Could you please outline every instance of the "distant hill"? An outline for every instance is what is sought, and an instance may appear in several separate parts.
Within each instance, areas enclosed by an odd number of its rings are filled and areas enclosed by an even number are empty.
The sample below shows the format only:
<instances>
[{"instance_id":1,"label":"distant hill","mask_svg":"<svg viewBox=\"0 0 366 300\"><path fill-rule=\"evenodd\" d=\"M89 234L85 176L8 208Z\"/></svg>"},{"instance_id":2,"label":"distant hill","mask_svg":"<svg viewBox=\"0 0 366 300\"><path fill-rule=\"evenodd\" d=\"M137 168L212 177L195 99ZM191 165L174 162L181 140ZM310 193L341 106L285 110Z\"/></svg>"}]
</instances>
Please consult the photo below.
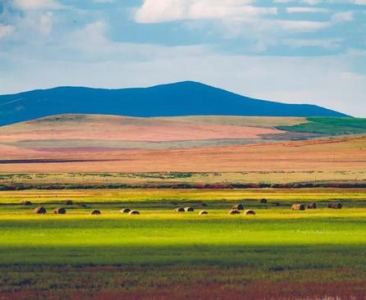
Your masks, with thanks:
<instances>
[{"instance_id":1,"label":"distant hill","mask_svg":"<svg viewBox=\"0 0 366 300\"><path fill-rule=\"evenodd\" d=\"M35 120L0 127L0 173L15 174L19 180L27 173L78 173L83 172L91 174L109 172L120 174L124 172L152 172L157 176L156 171L166 174L172 172L240 172L240 176L230 177L231 183L241 179L247 182L299 182L328 180L365 180L366 119L314 117L310 118L292 117L247 117L225 116L142 118L100 115L81 115L68 114L47 117ZM114 177L100 175L99 182L104 185L106 177L114 184ZM0 187L5 182L12 186L13 181L0 176ZM212 179L224 183L224 178L217 174ZM137 176L145 182L150 182L151 176ZM88 181L80 174L79 183L84 184ZM70 175L69 182L75 185L75 178ZM345 136L345 130L352 135ZM47 183L59 181L51 179ZM200 179L206 181L206 176Z\"/></svg>"},{"instance_id":2,"label":"distant hill","mask_svg":"<svg viewBox=\"0 0 366 300\"><path fill-rule=\"evenodd\" d=\"M286 104L269 101L253 99L200 83L190 81L156 86L148 88L135 88L111 90L80 87L59 87L51 89L30 91L17 94L0 96L0 126L60 114L108 114L139 117L157 117L210 115L245 116L275 116L298 117L318 116L327 117L341 117L347 115L314 105Z\"/></svg>"}]
</instances>

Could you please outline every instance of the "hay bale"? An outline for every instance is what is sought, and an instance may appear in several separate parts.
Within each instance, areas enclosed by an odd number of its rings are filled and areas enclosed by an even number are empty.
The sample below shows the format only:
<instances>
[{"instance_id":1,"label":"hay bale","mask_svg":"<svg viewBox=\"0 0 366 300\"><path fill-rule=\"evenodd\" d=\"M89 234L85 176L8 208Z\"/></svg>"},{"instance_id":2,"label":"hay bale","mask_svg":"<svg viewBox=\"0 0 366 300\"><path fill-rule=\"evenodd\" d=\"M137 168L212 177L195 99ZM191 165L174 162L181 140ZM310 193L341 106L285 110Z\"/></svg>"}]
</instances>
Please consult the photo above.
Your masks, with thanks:
<instances>
[{"instance_id":1,"label":"hay bale","mask_svg":"<svg viewBox=\"0 0 366 300\"><path fill-rule=\"evenodd\" d=\"M240 214L240 211L237 209L233 209L229 211L229 215L233 215Z\"/></svg>"},{"instance_id":2,"label":"hay bale","mask_svg":"<svg viewBox=\"0 0 366 300\"><path fill-rule=\"evenodd\" d=\"M141 213L139 211L135 210L131 210L129 213L129 215L138 215Z\"/></svg>"},{"instance_id":3,"label":"hay bale","mask_svg":"<svg viewBox=\"0 0 366 300\"><path fill-rule=\"evenodd\" d=\"M341 209L343 206L341 202L337 202L339 203L328 203L328 208L335 209Z\"/></svg>"},{"instance_id":4,"label":"hay bale","mask_svg":"<svg viewBox=\"0 0 366 300\"><path fill-rule=\"evenodd\" d=\"M184 208L182 207L177 207L179 208L175 208L174 211L180 213L181 212L185 212Z\"/></svg>"},{"instance_id":5,"label":"hay bale","mask_svg":"<svg viewBox=\"0 0 366 300\"><path fill-rule=\"evenodd\" d=\"M91 213L91 215L101 215L101 211L99 210L93 210Z\"/></svg>"},{"instance_id":6,"label":"hay bale","mask_svg":"<svg viewBox=\"0 0 366 300\"><path fill-rule=\"evenodd\" d=\"M37 214L46 214L47 211L45 207L41 206L36 208L35 208L34 212Z\"/></svg>"},{"instance_id":7,"label":"hay bale","mask_svg":"<svg viewBox=\"0 0 366 300\"><path fill-rule=\"evenodd\" d=\"M232 206L232 210L244 210L244 205L240 203L241 204L237 204Z\"/></svg>"},{"instance_id":8,"label":"hay bale","mask_svg":"<svg viewBox=\"0 0 366 300\"><path fill-rule=\"evenodd\" d=\"M253 210L247 210L243 213L246 215L256 215L255 211Z\"/></svg>"},{"instance_id":9,"label":"hay bale","mask_svg":"<svg viewBox=\"0 0 366 300\"><path fill-rule=\"evenodd\" d=\"M56 208L54 211L54 214L66 214L66 209L62 207L58 207L60 208Z\"/></svg>"},{"instance_id":10,"label":"hay bale","mask_svg":"<svg viewBox=\"0 0 366 300\"><path fill-rule=\"evenodd\" d=\"M21 199L20 204L28 206L33 204L32 203L32 202L28 200L22 200Z\"/></svg>"},{"instance_id":11,"label":"hay bale","mask_svg":"<svg viewBox=\"0 0 366 300\"><path fill-rule=\"evenodd\" d=\"M317 207L315 202L311 203L310 202L307 206L308 209L316 209Z\"/></svg>"},{"instance_id":12,"label":"hay bale","mask_svg":"<svg viewBox=\"0 0 366 300\"><path fill-rule=\"evenodd\" d=\"M66 200L65 203L65 205L73 205L73 200Z\"/></svg>"},{"instance_id":13,"label":"hay bale","mask_svg":"<svg viewBox=\"0 0 366 300\"><path fill-rule=\"evenodd\" d=\"M305 210L306 207L305 204L293 204L291 208L293 210Z\"/></svg>"},{"instance_id":14,"label":"hay bale","mask_svg":"<svg viewBox=\"0 0 366 300\"><path fill-rule=\"evenodd\" d=\"M199 215L206 215L209 213L207 211L203 210L199 212Z\"/></svg>"},{"instance_id":15,"label":"hay bale","mask_svg":"<svg viewBox=\"0 0 366 300\"><path fill-rule=\"evenodd\" d=\"M122 213L128 213L132 210L128 208L124 208L119 211Z\"/></svg>"},{"instance_id":16,"label":"hay bale","mask_svg":"<svg viewBox=\"0 0 366 300\"><path fill-rule=\"evenodd\" d=\"M267 199L264 199L264 198L260 200L261 205L262 204L266 204L267 203Z\"/></svg>"},{"instance_id":17,"label":"hay bale","mask_svg":"<svg viewBox=\"0 0 366 300\"><path fill-rule=\"evenodd\" d=\"M192 207L185 207L184 210L186 212L193 212L194 210L194 208Z\"/></svg>"}]
</instances>

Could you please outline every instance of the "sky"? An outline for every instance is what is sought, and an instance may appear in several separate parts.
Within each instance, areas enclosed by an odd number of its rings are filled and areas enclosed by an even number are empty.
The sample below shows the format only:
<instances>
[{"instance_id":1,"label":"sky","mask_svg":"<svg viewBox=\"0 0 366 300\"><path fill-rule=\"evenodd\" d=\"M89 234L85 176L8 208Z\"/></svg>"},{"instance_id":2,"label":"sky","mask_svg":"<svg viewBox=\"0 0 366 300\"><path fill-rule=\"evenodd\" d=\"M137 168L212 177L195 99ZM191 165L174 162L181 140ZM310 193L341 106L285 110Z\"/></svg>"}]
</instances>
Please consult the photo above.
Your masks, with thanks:
<instances>
[{"instance_id":1,"label":"sky","mask_svg":"<svg viewBox=\"0 0 366 300\"><path fill-rule=\"evenodd\" d=\"M81 86L111 88L144 87L166 83L190 80L204 83L250 97L288 103L305 103L319 105L357 117L366 117L366 0L194 0L0 0L0 94L11 94L29 90L62 86Z\"/></svg>"}]
</instances>

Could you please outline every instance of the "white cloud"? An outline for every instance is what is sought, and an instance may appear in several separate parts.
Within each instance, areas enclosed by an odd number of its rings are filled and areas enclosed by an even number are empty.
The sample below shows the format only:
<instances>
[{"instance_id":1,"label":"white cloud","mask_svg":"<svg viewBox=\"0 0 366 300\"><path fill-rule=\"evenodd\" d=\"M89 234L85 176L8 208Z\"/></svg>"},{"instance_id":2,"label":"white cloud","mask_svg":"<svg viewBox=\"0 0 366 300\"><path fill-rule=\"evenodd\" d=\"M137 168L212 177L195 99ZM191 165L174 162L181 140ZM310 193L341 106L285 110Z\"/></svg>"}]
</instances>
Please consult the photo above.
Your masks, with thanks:
<instances>
[{"instance_id":1,"label":"white cloud","mask_svg":"<svg viewBox=\"0 0 366 300\"><path fill-rule=\"evenodd\" d=\"M333 14L332 17L332 21L337 23L340 22L349 22L353 21L354 18L353 17L354 13L351 11L344 11L346 12L341 12Z\"/></svg>"},{"instance_id":2,"label":"white cloud","mask_svg":"<svg viewBox=\"0 0 366 300\"><path fill-rule=\"evenodd\" d=\"M52 31L53 27L54 17L53 13L49 11L35 11L31 10L33 11L29 11L16 21L16 25L18 33L18 37L23 43L28 42L36 42L37 38L41 39L40 42L43 43L42 39L46 36L50 35Z\"/></svg>"},{"instance_id":3,"label":"white cloud","mask_svg":"<svg viewBox=\"0 0 366 300\"><path fill-rule=\"evenodd\" d=\"M53 14L50 12L49 12L42 14L40 17L39 24L39 28L40 32L44 35L49 35L52 30L53 26Z\"/></svg>"},{"instance_id":4,"label":"white cloud","mask_svg":"<svg viewBox=\"0 0 366 300\"><path fill-rule=\"evenodd\" d=\"M366 5L366 0L275 0L272 2L277 3L301 3L310 5L327 4L338 4L336 3L345 4L364 5Z\"/></svg>"},{"instance_id":5,"label":"white cloud","mask_svg":"<svg viewBox=\"0 0 366 300\"><path fill-rule=\"evenodd\" d=\"M287 7L286 10L287 13L325 13L329 12L329 10L324 8L308 7Z\"/></svg>"},{"instance_id":6,"label":"white cloud","mask_svg":"<svg viewBox=\"0 0 366 300\"><path fill-rule=\"evenodd\" d=\"M252 0L169 0L144 0L143 4L135 13L135 21L141 23L153 23L174 21L181 20L216 19L238 19L243 20L264 15L273 15L277 14L277 8L271 7L259 7L251 6Z\"/></svg>"},{"instance_id":7,"label":"white cloud","mask_svg":"<svg viewBox=\"0 0 366 300\"><path fill-rule=\"evenodd\" d=\"M320 0L303 0L302 3L305 3L311 5L315 5L320 4L324 1Z\"/></svg>"},{"instance_id":8,"label":"white cloud","mask_svg":"<svg viewBox=\"0 0 366 300\"><path fill-rule=\"evenodd\" d=\"M366 5L366 0L351 0L348 2L350 2L357 5Z\"/></svg>"},{"instance_id":9,"label":"white cloud","mask_svg":"<svg viewBox=\"0 0 366 300\"><path fill-rule=\"evenodd\" d=\"M342 39L283 39L280 43L284 45L293 48L314 47L318 47L320 48L332 50L337 49L339 48L343 41Z\"/></svg>"},{"instance_id":10,"label":"white cloud","mask_svg":"<svg viewBox=\"0 0 366 300\"><path fill-rule=\"evenodd\" d=\"M6 36L10 35L15 31L15 27L10 25L4 25L0 24L0 39L5 37Z\"/></svg>"},{"instance_id":11,"label":"white cloud","mask_svg":"<svg viewBox=\"0 0 366 300\"><path fill-rule=\"evenodd\" d=\"M315 5L323 3L327 2L326 1L318 0L274 0L274 3L301 3L311 5Z\"/></svg>"},{"instance_id":12,"label":"white cloud","mask_svg":"<svg viewBox=\"0 0 366 300\"><path fill-rule=\"evenodd\" d=\"M283 29L292 31L307 32L316 31L322 29L327 28L331 26L331 23L327 22L304 21L295 21L279 20L278 23Z\"/></svg>"},{"instance_id":13,"label":"white cloud","mask_svg":"<svg viewBox=\"0 0 366 300\"><path fill-rule=\"evenodd\" d=\"M14 0L14 4L13 4L16 8L27 11L30 10L50 10L59 9L63 8L63 5L54 0Z\"/></svg>"},{"instance_id":14,"label":"white cloud","mask_svg":"<svg viewBox=\"0 0 366 300\"><path fill-rule=\"evenodd\" d=\"M108 37L109 26L104 22L99 20L93 23L88 24L83 28L72 33L67 36L61 41L62 45L61 50L64 54L65 60L96 63L97 62L113 61L118 62L137 62L148 61L163 56L166 60L170 57L187 55L192 56L199 56L204 54L206 46L186 46L166 47L161 45L125 43L121 42L113 42Z\"/></svg>"}]
</instances>

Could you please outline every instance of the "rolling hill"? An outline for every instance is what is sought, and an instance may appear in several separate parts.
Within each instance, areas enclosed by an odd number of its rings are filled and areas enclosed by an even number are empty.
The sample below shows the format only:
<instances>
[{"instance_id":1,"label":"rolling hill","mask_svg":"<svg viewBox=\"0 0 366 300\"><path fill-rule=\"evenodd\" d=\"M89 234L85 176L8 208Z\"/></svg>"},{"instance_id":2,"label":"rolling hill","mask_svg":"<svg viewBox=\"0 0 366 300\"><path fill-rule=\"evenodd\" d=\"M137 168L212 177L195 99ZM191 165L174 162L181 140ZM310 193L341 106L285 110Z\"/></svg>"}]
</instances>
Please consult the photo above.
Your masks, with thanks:
<instances>
[{"instance_id":1,"label":"rolling hill","mask_svg":"<svg viewBox=\"0 0 366 300\"><path fill-rule=\"evenodd\" d=\"M334 145L333 150L339 147L336 151L341 153L342 164L348 169L361 167L364 155L364 139L366 132L366 119L342 118L261 117L215 116L197 117L199 116L158 118L143 118L103 115L66 114L47 117L25 122L0 127L0 150L2 154L0 161L2 171L10 164L21 166L26 169L32 164L41 168L45 167L42 162L59 162L65 167L68 162L70 169L75 168L74 162L81 162L81 170L89 164L96 166L98 161L100 170L114 168L123 170L129 165L128 169L155 170L201 170L206 168L210 170L246 170L254 164L256 169L271 169L273 165L281 164L282 159L287 160L296 149L296 159L290 167L296 169L300 166L306 168L314 164L322 164L324 158L329 164L328 168L335 168L337 164L333 161L328 151L330 145ZM344 157L341 145L348 145L355 151L354 157L357 161L356 166L349 163L349 158ZM310 149L315 147L325 153L320 160L312 155ZM361 149L353 149L350 145L356 140ZM345 131L338 128L346 128L349 135L337 137ZM172 159L168 165L161 163L169 158ZM260 153L260 149L265 149L266 154ZM109 165L110 160L115 161ZM310 155L308 159L303 159Z\"/></svg>"},{"instance_id":2,"label":"rolling hill","mask_svg":"<svg viewBox=\"0 0 366 300\"><path fill-rule=\"evenodd\" d=\"M176 184L237 184L266 183L274 184L283 183L316 182L364 184L366 180L366 119L343 118L263 117L218 116L200 116L143 118L103 115L66 114L47 117L0 127L0 189L34 187L40 184L45 188L59 186L156 186L168 186Z\"/></svg>"},{"instance_id":3,"label":"rolling hill","mask_svg":"<svg viewBox=\"0 0 366 300\"><path fill-rule=\"evenodd\" d=\"M47 116L62 114L107 114L140 117L152 117L226 115L231 116L285 116L289 117L320 116L345 116L344 114L314 105L285 104L276 102L253 99L200 83L187 81L172 84L160 85L148 88L137 88L110 90L79 87L60 87L44 90L37 90L11 95L0 96L0 126L31 120Z\"/></svg>"}]
</instances>

